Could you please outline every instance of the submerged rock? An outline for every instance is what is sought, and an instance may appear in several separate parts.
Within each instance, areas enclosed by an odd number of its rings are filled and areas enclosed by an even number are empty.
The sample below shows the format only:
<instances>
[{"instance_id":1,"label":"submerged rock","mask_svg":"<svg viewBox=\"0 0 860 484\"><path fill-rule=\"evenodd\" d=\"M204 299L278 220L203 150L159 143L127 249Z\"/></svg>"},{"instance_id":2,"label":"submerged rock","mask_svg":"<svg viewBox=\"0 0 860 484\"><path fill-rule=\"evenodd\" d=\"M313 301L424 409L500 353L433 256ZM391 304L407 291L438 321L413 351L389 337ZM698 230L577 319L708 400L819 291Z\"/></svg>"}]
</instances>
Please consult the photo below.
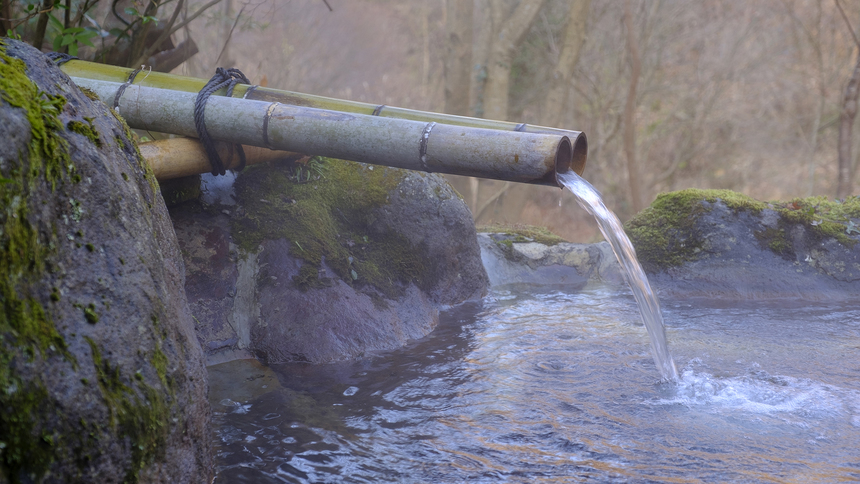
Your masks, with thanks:
<instances>
[{"instance_id":1,"label":"submerged rock","mask_svg":"<svg viewBox=\"0 0 860 484\"><path fill-rule=\"evenodd\" d=\"M102 104L87 97L42 53L22 43L3 38L0 47L0 273L0 482L209 482L213 475L209 411L204 363L183 290L183 263L157 183L137 152L127 127Z\"/></svg>"},{"instance_id":2,"label":"submerged rock","mask_svg":"<svg viewBox=\"0 0 860 484\"><path fill-rule=\"evenodd\" d=\"M829 201L821 196L782 202L765 203L727 190L690 190L661 194L654 203L627 223L625 228L634 244L639 258L653 283L663 291L684 295L722 296L752 298L795 297L814 299L856 299L860 287L860 198L852 197L842 202Z\"/></svg>"},{"instance_id":3,"label":"submerged rock","mask_svg":"<svg viewBox=\"0 0 860 484\"><path fill-rule=\"evenodd\" d=\"M487 284L471 216L465 204L440 176L333 160L310 159L252 167L241 173L230 191L227 179L204 176L202 199L173 207L171 214L188 268L187 293L198 324L198 335L211 363L253 355L268 363L294 361L321 363L358 357L373 351L395 348L429 333L437 325L439 308L484 296Z\"/></svg>"},{"instance_id":4,"label":"submerged rock","mask_svg":"<svg viewBox=\"0 0 860 484\"><path fill-rule=\"evenodd\" d=\"M515 232L504 233L479 233L478 238L482 253L483 263L488 273L491 285L495 287L509 285L546 286L558 286L570 290L579 290L591 285L598 285L603 283L624 284L623 275L607 241L596 244L578 244L532 237Z\"/></svg>"}]
</instances>

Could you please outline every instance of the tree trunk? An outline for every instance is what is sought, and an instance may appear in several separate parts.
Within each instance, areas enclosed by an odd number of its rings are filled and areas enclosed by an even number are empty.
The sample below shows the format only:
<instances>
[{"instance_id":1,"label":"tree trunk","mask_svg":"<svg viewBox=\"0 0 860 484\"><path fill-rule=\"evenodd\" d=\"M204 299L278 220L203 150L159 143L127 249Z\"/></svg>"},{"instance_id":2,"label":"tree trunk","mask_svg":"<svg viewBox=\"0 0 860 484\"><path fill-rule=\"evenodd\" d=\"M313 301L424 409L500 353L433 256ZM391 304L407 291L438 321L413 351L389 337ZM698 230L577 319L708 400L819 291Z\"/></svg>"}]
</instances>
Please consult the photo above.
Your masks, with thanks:
<instances>
[{"instance_id":1,"label":"tree trunk","mask_svg":"<svg viewBox=\"0 0 860 484\"><path fill-rule=\"evenodd\" d=\"M484 93L486 85L487 71L487 65L489 61L489 52L492 41L493 25L489 0L474 0L477 21L474 25L472 56L472 67L470 86L470 108L473 117L484 117Z\"/></svg>"},{"instance_id":2,"label":"tree trunk","mask_svg":"<svg viewBox=\"0 0 860 484\"><path fill-rule=\"evenodd\" d=\"M574 0L571 4L563 44L556 67L552 75L548 92L544 101L544 106L541 123L546 126L559 126L563 120L563 113L567 108L572 76L586 38L586 31L588 12L590 8L591 0Z\"/></svg>"},{"instance_id":3,"label":"tree trunk","mask_svg":"<svg viewBox=\"0 0 860 484\"><path fill-rule=\"evenodd\" d=\"M860 51L859 51L854 69L845 88L840 123L838 142L838 180L836 198L843 198L852 194L852 167L853 161L851 156L853 123L857 113L858 93L860 93Z\"/></svg>"},{"instance_id":4,"label":"tree trunk","mask_svg":"<svg viewBox=\"0 0 860 484\"><path fill-rule=\"evenodd\" d=\"M159 52L148 58L146 65L154 71L168 73L199 52L198 47L194 40L190 36L173 49L166 50Z\"/></svg>"},{"instance_id":5,"label":"tree trunk","mask_svg":"<svg viewBox=\"0 0 860 484\"><path fill-rule=\"evenodd\" d=\"M11 18L11 0L0 0L0 17L3 17L0 20L0 35L6 35L8 31L12 29Z\"/></svg>"},{"instance_id":6,"label":"tree trunk","mask_svg":"<svg viewBox=\"0 0 860 484\"><path fill-rule=\"evenodd\" d=\"M474 2L465 0L446 0L446 53L444 63L445 89L445 113L467 116L470 114L469 98L472 60L472 26Z\"/></svg>"},{"instance_id":7,"label":"tree trunk","mask_svg":"<svg viewBox=\"0 0 860 484\"><path fill-rule=\"evenodd\" d=\"M54 0L44 0L42 3L42 12L39 16L35 34L32 45L37 49L41 49L43 43L47 28L48 21L50 13L54 6Z\"/></svg>"},{"instance_id":8,"label":"tree trunk","mask_svg":"<svg viewBox=\"0 0 860 484\"><path fill-rule=\"evenodd\" d=\"M421 98L424 103L423 109L429 109L431 105L429 100L430 78L430 38L429 25L430 7L428 2L422 2L420 10L421 19L422 41L422 62L421 91Z\"/></svg>"},{"instance_id":9,"label":"tree trunk","mask_svg":"<svg viewBox=\"0 0 860 484\"><path fill-rule=\"evenodd\" d=\"M128 60L127 67L139 67L138 62L147 46L146 43L149 31L156 23L152 21L143 23L142 20L140 26L133 32ZM158 5L155 1L149 1L143 15L146 17L153 17L157 15Z\"/></svg>"},{"instance_id":10,"label":"tree trunk","mask_svg":"<svg viewBox=\"0 0 860 484\"><path fill-rule=\"evenodd\" d=\"M626 158L631 200L631 206L634 212L638 212L643 208L643 204L640 187L641 179L638 164L636 157L635 120L637 86L641 70L641 62L633 19L632 8L630 0L625 0L623 12L623 21L626 32L626 40L631 71L630 75L629 88L623 115L623 142Z\"/></svg>"},{"instance_id":11,"label":"tree trunk","mask_svg":"<svg viewBox=\"0 0 860 484\"><path fill-rule=\"evenodd\" d=\"M234 20L232 10L233 0L224 0L223 19L221 23L221 37L222 47L218 57L215 62L215 66L222 66L231 67L235 66L235 61L231 56L230 48L231 44L231 39L235 26L238 21L238 18Z\"/></svg>"},{"instance_id":12,"label":"tree trunk","mask_svg":"<svg viewBox=\"0 0 860 484\"><path fill-rule=\"evenodd\" d=\"M494 32L488 68L488 76L484 95L485 117L497 120L508 120L508 101L511 65L515 52L532 24L543 3L543 0L521 0L513 12L506 20L502 21L505 4L504 0L493 0L491 4L494 20Z\"/></svg>"}]
</instances>

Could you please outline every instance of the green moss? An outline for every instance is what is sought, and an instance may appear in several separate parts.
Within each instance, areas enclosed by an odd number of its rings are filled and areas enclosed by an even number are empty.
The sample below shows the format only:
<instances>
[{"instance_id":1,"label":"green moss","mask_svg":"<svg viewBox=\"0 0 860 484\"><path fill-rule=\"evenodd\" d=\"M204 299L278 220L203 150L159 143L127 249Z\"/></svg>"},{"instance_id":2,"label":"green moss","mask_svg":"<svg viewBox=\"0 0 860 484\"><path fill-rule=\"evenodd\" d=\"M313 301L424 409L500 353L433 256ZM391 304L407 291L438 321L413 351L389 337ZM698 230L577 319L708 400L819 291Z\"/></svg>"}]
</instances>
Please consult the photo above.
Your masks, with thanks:
<instances>
[{"instance_id":1,"label":"green moss","mask_svg":"<svg viewBox=\"0 0 860 484\"><path fill-rule=\"evenodd\" d=\"M91 349L92 359L96 372L99 389L110 411L110 426L118 429L121 435L128 437L132 460L131 466L125 477L125 482L137 482L141 470L156 457L163 456L164 446L167 436L170 411L168 404L162 393L147 385L143 379L134 379L136 390L124 382L132 380L122 376L119 366L112 366L102 355L98 346L92 339L85 337Z\"/></svg>"},{"instance_id":2,"label":"green moss","mask_svg":"<svg viewBox=\"0 0 860 484\"><path fill-rule=\"evenodd\" d=\"M801 224L807 226L819 239L833 238L846 247L853 248L858 241L848 234L847 224L852 223L852 219L860 219L860 197L855 196L847 198L843 201L830 201L825 197L817 196L802 199L798 198L787 202L773 202L774 209L778 211L782 219L788 224Z\"/></svg>"},{"instance_id":3,"label":"green moss","mask_svg":"<svg viewBox=\"0 0 860 484\"><path fill-rule=\"evenodd\" d=\"M98 131L93 126L92 122L94 118L86 117L84 118L86 123L79 121L71 121L67 124L67 128L71 131L82 135L88 138L95 146L100 147L103 145Z\"/></svg>"},{"instance_id":4,"label":"green moss","mask_svg":"<svg viewBox=\"0 0 860 484\"><path fill-rule=\"evenodd\" d=\"M199 198L200 194L201 179L200 175L194 175L192 176L183 177L172 179L164 180L159 183L161 195L168 207L172 207L181 203Z\"/></svg>"},{"instance_id":5,"label":"green moss","mask_svg":"<svg viewBox=\"0 0 860 484\"><path fill-rule=\"evenodd\" d=\"M787 259L794 259L794 250L787 231L794 225L803 225L819 240L832 237L847 247L852 247L858 242L848 234L846 224L853 219L860 218L860 197L851 197L842 202L829 201L824 197L813 197L782 202L762 202L729 190L707 190L690 189L658 195L654 203L625 224L625 230L635 245L640 262L649 270L659 270L680 265L688 261L696 259L706 241L696 230L695 223L698 217L710 209L701 201L713 203L719 200L736 213L745 212L757 214L766 209L773 209L779 215L776 227L767 227L754 234L762 246Z\"/></svg>"},{"instance_id":6,"label":"green moss","mask_svg":"<svg viewBox=\"0 0 860 484\"><path fill-rule=\"evenodd\" d=\"M134 152L146 179L154 193L158 193L159 185L150 165L141 154L134 135L124 118L112 109L107 109L121 125L123 129L124 136L115 136L115 142L119 145L125 147L126 151Z\"/></svg>"},{"instance_id":7,"label":"green moss","mask_svg":"<svg viewBox=\"0 0 860 484\"><path fill-rule=\"evenodd\" d=\"M58 134L63 125L56 118L65 103L63 97L45 95L26 77L24 61L6 56L4 43L0 40L0 97L12 106L24 109L31 126L31 140L26 163L12 164L1 176L9 181L0 185L0 294L3 303L0 312L0 334L11 336L18 347L26 345L44 354L52 347L70 357L66 351L66 344L54 327L37 298L19 294L20 287L38 280L45 270L45 260L51 252L49 244L43 244L38 228L30 224L28 200L43 179L53 190L60 180L63 170L72 171L66 142Z\"/></svg>"},{"instance_id":8,"label":"green moss","mask_svg":"<svg viewBox=\"0 0 860 484\"><path fill-rule=\"evenodd\" d=\"M728 207L736 212L743 211L759 212L768 206L766 204L729 190L709 190L689 189L659 195L651 205L625 224L625 230L635 246L641 263L649 270L657 270L677 266L696 258L701 251L705 240L696 230L695 223L698 217L709 210L701 201L713 203L720 199Z\"/></svg>"},{"instance_id":9,"label":"green moss","mask_svg":"<svg viewBox=\"0 0 860 484\"><path fill-rule=\"evenodd\" d=\"M327 278L319 278L319 269L315 266L311 264L303 264L299 271L299 273L292 278L294 285L304 292L312 288L317 289L331 286L331 280Z\"/></svg>"},{"instance_id":10,"label":"green moss","mask_svg":"<svg viewBox=\"0 0 860 484\"><path fill-rule=\"evenodd\" d=\"M429 263L421 259L418 252L403 236L393 232L373 233L367 231L374 223L374 209L388 203L388 193L398 185L404 175L402 170L372 168L357 163L326 159L317 169L321 176L306 183L297 183L291 163L248 168L236 181L236 193L247 215L233 219L233 237L240 249L247 253L257 252L260 243L265 240L284 239L291 241L290 253L306 262L294 282L298 287L305 289L324 286L328 281L318 280L318 272L323 260L345 283L356 286L372 285L391 298L400 293L401 283L414 282L421 286Z\"/></svg>"},{"instance_id":11,"label":"green moss","mask_svg":"<svg viewBox=\"0 0 860 484\"><path fill-rule=\"evenodd\" d=\"M95 91L94 91L86 87L84 87L78 86L82 93L91 100L97 102L101 102L101 100L98 95Z\"/></svg>"},{"instance_id":12,"label":"green moss","mask_svg":"<svg viewBox=\"0 0 860 484\"><path fill-rule=\"evenodd\" d=\"M788 260L794 259L794 253L792 245L788 239L784 228L775 228L769 227L761 231L754 232L754 236L758 239L761 245Z\"/></svg>"},{"instance_id":13,"label":"green moss","mask_svg":"<svg viewBox=\"0 0 860 484\"><path fill-rule=\"evenodd\" d=\"M160 326L157 316L152 315L151 319L156 340L156 346L151 358L150 362L155 370L164 388L168 390L171 396L175 396L175 382L169 377L168 370L169 361L164 353L162 348L164 339L168 337L165 329Z\"/></svg>"},{"instance_id":14,"label":"green moss","mask_svg":"<svg viewBox=\"0 0 860 484\"><path fill-rule=\"evenodd\" d=\"M153 366L162 384L165 388L172 389L172 385L169 385L168 378L168 366L169 362L166 356L163 352L160 343L154 351L150 360L150 362Z\"/></svg>"},{"instance_id":15,"label":"green moss","mask_svg":"<svg viewBox=\"0 0 860 484\"><path fill-rule=\"evenodd\" d=\"M13 482L37 480L46 472L53 459L56 437L40 427L48 419L51 407L47 390L39 380L22 373L33 361L57 356L65 359L75 367L76 362L40 301L54 298L38 285L48 267L46 261L54 252L55 245L50 230L42 231L29 220L29 205L46 185L52 191L66 177L72 181L78 177L70 160L67 142L61 136L64 127L58 118L66 103L63 97L43 93L27 76L24 61L6 55L6 44L0 39L0 98L12 107L23 110L30 126L30 141L27 151L18 162L9 159L3 166L0 187L0 448L0 474Z\"/></svg>"},{"instance_id":16,"label":"green moss","mask_svg":"<svg viewBox=\"0 0 860 484\"><path fill-rule=\"evenodd\" d=\"M15 378L15 380L3 382L2 393L0 400L0 457L2 461L2 469L0 477L4 476L14 483L31 481L33 477L40 477L46 472L53 461L55 437L46 431L39 428L39 421L44 415L45 404L48 400L48 392L42 383L26 383ZM0 379L6 373L6 369L0 369Z\"/></svg>"},{"instance_id":17,"label":"green moss","mask_svg":"<svg viewBox=\"0 0 860 484\"><path fill-rule=\"evenodd\" d=\"M58 133L62 132L62 125L57 116L62 110L67 102L63 97L42 92L26 75L26 66L23 60L11 57L6 54L5 43L0 39L0 97L10 105L24 110L30 125L32 139L29 149L30 173L31 183L34 183L39 176L43 176L53 189L64 171L74 171L74 167L71 163L67 143Z\"/></svg>"},{"instance_id":18,"label":"green moss","mask_svg":"<svg viewBox=\"0 0 860 484\"><path fill-rule=\"evenodd\" d=\"M646 269L652 271L678 266L697 257L701 251L705 240L695 227L695 222L699 216L709 210L701 201L707 201L711 203L721 200L734 212L749 211L757 213L766 208L767 204L729 190L710 190L689 189L675 192L660 194L653 203L625 224L625 230L636 248L638 258Z\"/></svg>"},{"instance_id":19,"label":"green moss","mask_svg":"<svg viewBox=\"0 0 860 484\"><path fill-rule=\"evenodd\" d=\"M28 199L43 178L53 190L61 178L63 170L73 171L66 141L58 135L63 125L56 119L66 101L61 97L42 94L26 75L24 61L6 56L4 43L0 40L0 97L12 106L24 109L31 127L31 140L26 163L14 164L2 176L9 182L0 184L0 223L0 293L4 304L0 315L0 334L10 334L19 344L26 343L44 353L51 346L65 350L66 345L39 303L34 297L23 297L18 294L18 287L39 278L45 269L45 260L50 251L47 244L41 244L39 230L29 222Z\"/></svg>"},{"instance_id":20,"label":"green moss","mask_svg":"<svg viewBox=\"0 0 860 484\"><path fill-rule=\"evenodd\" d=\"M95 324L99 321L99 317L95 310L95 305L91 302L87 307L83 308L84 315L87 322L91 324Z\"/></svg>"}]
</instances>

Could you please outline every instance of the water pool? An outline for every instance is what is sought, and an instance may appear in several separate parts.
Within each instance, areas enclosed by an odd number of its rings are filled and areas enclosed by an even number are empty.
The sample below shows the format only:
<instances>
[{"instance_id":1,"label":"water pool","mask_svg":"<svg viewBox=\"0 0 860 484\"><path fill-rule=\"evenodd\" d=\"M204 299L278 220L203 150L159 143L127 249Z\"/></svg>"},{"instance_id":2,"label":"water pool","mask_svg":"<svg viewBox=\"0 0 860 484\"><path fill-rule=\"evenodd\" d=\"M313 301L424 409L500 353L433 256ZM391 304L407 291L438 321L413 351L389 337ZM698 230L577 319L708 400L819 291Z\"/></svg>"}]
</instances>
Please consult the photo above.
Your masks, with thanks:
<instances>
[{"instance_id":1,"label":"water pool","mask_svg":"<svg viewBox=\"0 0 860 484\"><path fill-rule=\"evenodd\" d=\"M438 330L408 347L347 364L316 366L301 364L278 365L268 369L239 361L210 368L218 461L218 483L319 482L578 482L829 482L860 480L860 304L790 301L662 300L667 336L681 379L674 383L661 382L633 297L626 288L605 288L572 293L561 290L523 291L494 290L482 303L465 305L443 313Z\"/></svg>"}]
</instances>

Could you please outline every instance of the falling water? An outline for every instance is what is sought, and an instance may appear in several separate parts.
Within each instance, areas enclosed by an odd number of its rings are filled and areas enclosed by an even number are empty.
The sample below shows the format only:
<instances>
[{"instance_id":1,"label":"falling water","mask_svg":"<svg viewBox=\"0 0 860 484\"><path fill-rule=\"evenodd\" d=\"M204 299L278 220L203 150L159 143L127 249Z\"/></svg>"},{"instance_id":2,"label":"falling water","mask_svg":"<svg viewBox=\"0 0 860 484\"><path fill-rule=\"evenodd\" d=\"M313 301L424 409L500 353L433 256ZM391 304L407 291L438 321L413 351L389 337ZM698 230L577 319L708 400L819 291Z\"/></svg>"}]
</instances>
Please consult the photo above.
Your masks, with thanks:
<instances>
[{"instance_id":1,"label":"falling water","mask_svg":"<svg viewBox=\"0 0 860 484\"><path fill-rule=\"evenodd\" d=\"M637 258L632 244L626 235L617 216L605 206L599 192L590 184L572 171L557 174L559 181L574 194L580 206L594 216L602 233L611 246L616 257L625 270L625 276L637 302L641 316L650 338L652 355L663 378L669 380L678 380L678 373L668 347L659 302L652 290L645 274Z\"/></svg>"}]
</instances>

